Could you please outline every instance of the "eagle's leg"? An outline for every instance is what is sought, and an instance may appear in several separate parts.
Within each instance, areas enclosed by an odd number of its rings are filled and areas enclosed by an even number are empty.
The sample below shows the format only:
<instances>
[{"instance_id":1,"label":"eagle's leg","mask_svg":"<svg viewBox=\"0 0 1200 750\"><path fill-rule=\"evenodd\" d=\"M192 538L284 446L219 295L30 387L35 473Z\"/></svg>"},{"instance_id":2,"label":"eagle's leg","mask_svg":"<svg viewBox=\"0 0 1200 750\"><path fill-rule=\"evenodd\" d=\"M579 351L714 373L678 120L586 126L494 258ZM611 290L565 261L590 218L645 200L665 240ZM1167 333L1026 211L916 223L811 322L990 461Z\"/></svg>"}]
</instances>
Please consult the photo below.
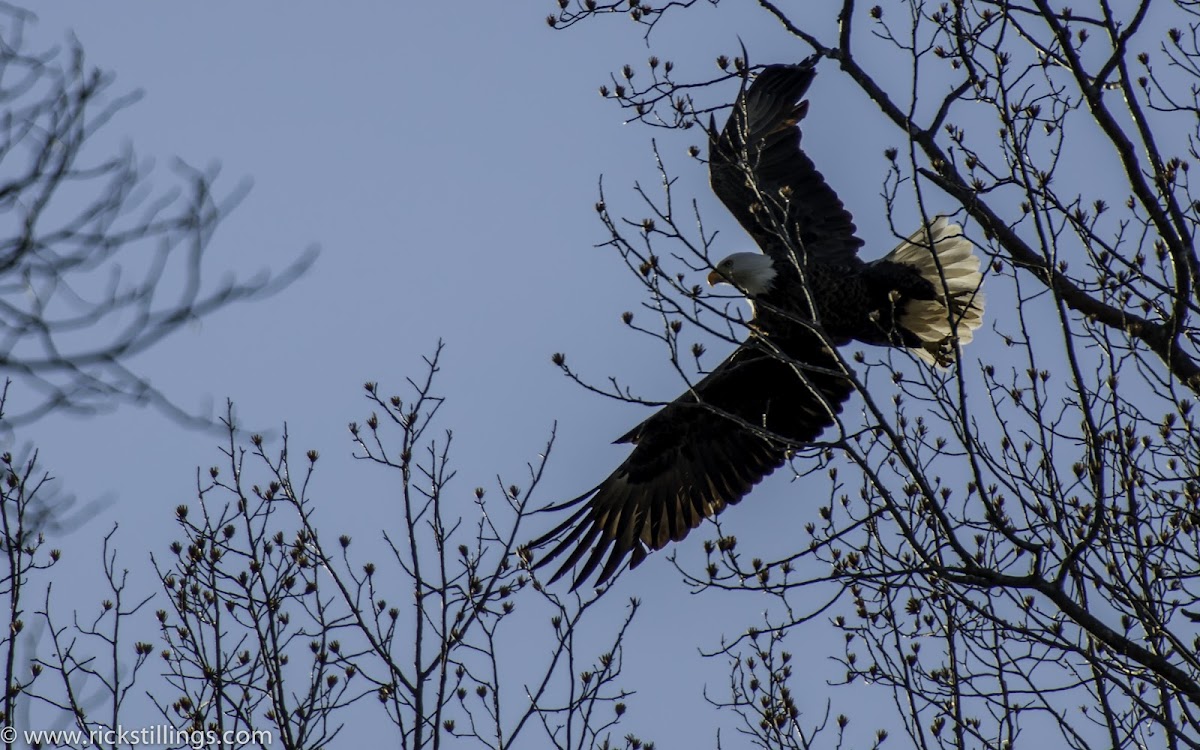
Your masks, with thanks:
<instances>
[{"instance_id":1,"label":"eagle's leg","mask_svg":"<svg viewBox=\"0 0 1200 750\"><path fill-rule=\"evenodd\" d=\"M948 367L955 362L955 352L952 337L948 336L938 341L923 341L920 346L933 357L939 367Z\"/></svg>"}]
</instances>

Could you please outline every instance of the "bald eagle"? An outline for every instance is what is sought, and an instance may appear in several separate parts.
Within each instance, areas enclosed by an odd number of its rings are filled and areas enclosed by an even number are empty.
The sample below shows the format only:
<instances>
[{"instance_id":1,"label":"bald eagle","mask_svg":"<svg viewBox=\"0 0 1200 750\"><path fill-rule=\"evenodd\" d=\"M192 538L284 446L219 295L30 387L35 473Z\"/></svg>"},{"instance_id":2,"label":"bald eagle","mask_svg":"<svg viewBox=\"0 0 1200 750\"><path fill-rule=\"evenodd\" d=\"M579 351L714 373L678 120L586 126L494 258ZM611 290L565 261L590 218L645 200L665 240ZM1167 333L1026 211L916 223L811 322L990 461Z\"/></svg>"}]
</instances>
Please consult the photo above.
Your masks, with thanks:
<instances>
[{"instance_id":1,"label":"bald eagle","mask_svg":"<svg viewBox=\"0 0 1200 750\"><path fill-rule=\"evenodd\" d=\"M635 445L627 459L597 487L551 511L583 505L529 548L558 543L533 566L542 567L571 549L550 584L578 565L573 590L600 568L595 585L603 584L627 558L631 567L741 499L763 478L781 466L795 448L814 442L836 419L854 387L831 347L854 341L906 348L930 364L949 365L959 346L970 341L983 316L980 263L959 227L939 217L881 259L866 263L856 255L861 244L850 214L801 148L799 124L809 105L801 99L815 76L815 57L799 64L766 66L747 88L745 81L723 130L708 123L711 188L763 251L735 253L717 263L707 278L710 284L730 284L746 296L753 310L748 337L730 356L685 393L615 441Z\"/></svg>"}]
</instances>

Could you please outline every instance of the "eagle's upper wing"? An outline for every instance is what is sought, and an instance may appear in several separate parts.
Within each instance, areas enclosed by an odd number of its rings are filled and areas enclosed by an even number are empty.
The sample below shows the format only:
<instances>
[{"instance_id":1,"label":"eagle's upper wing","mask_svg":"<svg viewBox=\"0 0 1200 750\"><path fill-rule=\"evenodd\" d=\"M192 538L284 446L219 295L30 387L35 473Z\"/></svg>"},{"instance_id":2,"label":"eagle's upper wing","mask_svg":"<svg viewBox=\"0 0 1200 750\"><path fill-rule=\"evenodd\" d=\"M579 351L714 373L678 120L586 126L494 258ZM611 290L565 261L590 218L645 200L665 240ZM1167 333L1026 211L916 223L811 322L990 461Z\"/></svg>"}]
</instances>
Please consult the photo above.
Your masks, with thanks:
<instances>
[{"instance_id":1,"label":"eagle's upper wing","mask_svg":"<svg viewBox=\"0 0 1200 750\"><path fill-rule=\"evenodd\" d=\"M722 131L717 136L714 122L710 123L710 180L713 191L766 253L792 262L789 249L829 260L854 256L863 242L856 235L852 217L801 148L799 122L806 114L808 101L798 102L815 76L815 57L795 65L771 65L762 70L749 86L744 86Z\"/></svg>"},{"instance_id":2,"label":"eagle's upper wing","mask_svg":"<svg viewBox=\"0 0 1200 750\"><path fill-rule=\"evenodd\" d=\"M753 486L785 462L789 447L815 439L834 419L853 386L840 372L835 356L812 335L812 340L787 349L803 353L804 361L790 360L766 350L760 342L750 339L693 388L615 442L635 442L632 453L603 484L574 502L587 502L554 530L528 545L535 549L566 533L549 553L537 561L535 568L547 564L569 548L575 547L551 579L552 583L582 560L571 589L578 587L604 561L596 583L603 583L629 555L631 568L639 564L648 552L682 539L705 518L717 515L729 504L737 503Z\"/></svg>"}]
</instances>

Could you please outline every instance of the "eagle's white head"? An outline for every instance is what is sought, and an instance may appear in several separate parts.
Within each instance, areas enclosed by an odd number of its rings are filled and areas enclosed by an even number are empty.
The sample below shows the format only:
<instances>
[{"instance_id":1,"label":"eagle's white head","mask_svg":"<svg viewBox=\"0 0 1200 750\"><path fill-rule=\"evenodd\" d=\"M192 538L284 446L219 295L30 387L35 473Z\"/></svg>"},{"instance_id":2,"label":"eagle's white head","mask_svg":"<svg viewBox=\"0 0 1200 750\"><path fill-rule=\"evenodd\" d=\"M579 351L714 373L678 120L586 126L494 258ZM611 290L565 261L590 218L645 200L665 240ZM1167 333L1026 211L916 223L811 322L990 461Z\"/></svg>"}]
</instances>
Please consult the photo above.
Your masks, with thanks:
<instances>
[{"instance_id":1,"label":"eagle's white head","mask_svg":"<svg viewBox=\"0 0 1200 750\"><path fill-rule=\"evenodd\" d=\"M749 297L753 298L764 294L770 290L776 275L771 258L760 253L750 252L738 252L730 255L719 262L707 278L709 285L714 286L721 283L729 283L735 286Z\"/></svg>"}]
</instances>

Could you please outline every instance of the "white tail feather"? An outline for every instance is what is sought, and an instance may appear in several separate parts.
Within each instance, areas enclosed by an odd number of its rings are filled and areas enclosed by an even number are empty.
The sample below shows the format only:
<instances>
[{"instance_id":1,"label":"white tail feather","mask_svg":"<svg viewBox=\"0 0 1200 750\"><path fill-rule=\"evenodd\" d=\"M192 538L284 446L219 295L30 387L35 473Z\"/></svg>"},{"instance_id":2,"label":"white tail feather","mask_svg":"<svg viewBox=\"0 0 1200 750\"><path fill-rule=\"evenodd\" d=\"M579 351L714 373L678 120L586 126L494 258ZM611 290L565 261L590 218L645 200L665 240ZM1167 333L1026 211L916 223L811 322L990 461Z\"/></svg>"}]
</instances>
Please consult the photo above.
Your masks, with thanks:
<instances>
[{"instance_id":1,"label":"white tail feather","mask_svg":"<svg viewBox=\"0 0 1200 750\"><path fill-rule=\"evenodd\" d=\"M884 259L916 268L923 277L932 283L938 294L936 300L910 300L898 322L921 339L925 346L912 349L922 359L931 364L946 365L953 360L954 352L953 340L956 336L961 347L972 341L975 330L983 323L984 299L981 289L980 258L973 253L974 247L963 235L960 225L948 223L946 217L938 217L927 229L918 230ZM949 310L946 301L947 295L950 301Z\"/></svg>"}]
</instances>

